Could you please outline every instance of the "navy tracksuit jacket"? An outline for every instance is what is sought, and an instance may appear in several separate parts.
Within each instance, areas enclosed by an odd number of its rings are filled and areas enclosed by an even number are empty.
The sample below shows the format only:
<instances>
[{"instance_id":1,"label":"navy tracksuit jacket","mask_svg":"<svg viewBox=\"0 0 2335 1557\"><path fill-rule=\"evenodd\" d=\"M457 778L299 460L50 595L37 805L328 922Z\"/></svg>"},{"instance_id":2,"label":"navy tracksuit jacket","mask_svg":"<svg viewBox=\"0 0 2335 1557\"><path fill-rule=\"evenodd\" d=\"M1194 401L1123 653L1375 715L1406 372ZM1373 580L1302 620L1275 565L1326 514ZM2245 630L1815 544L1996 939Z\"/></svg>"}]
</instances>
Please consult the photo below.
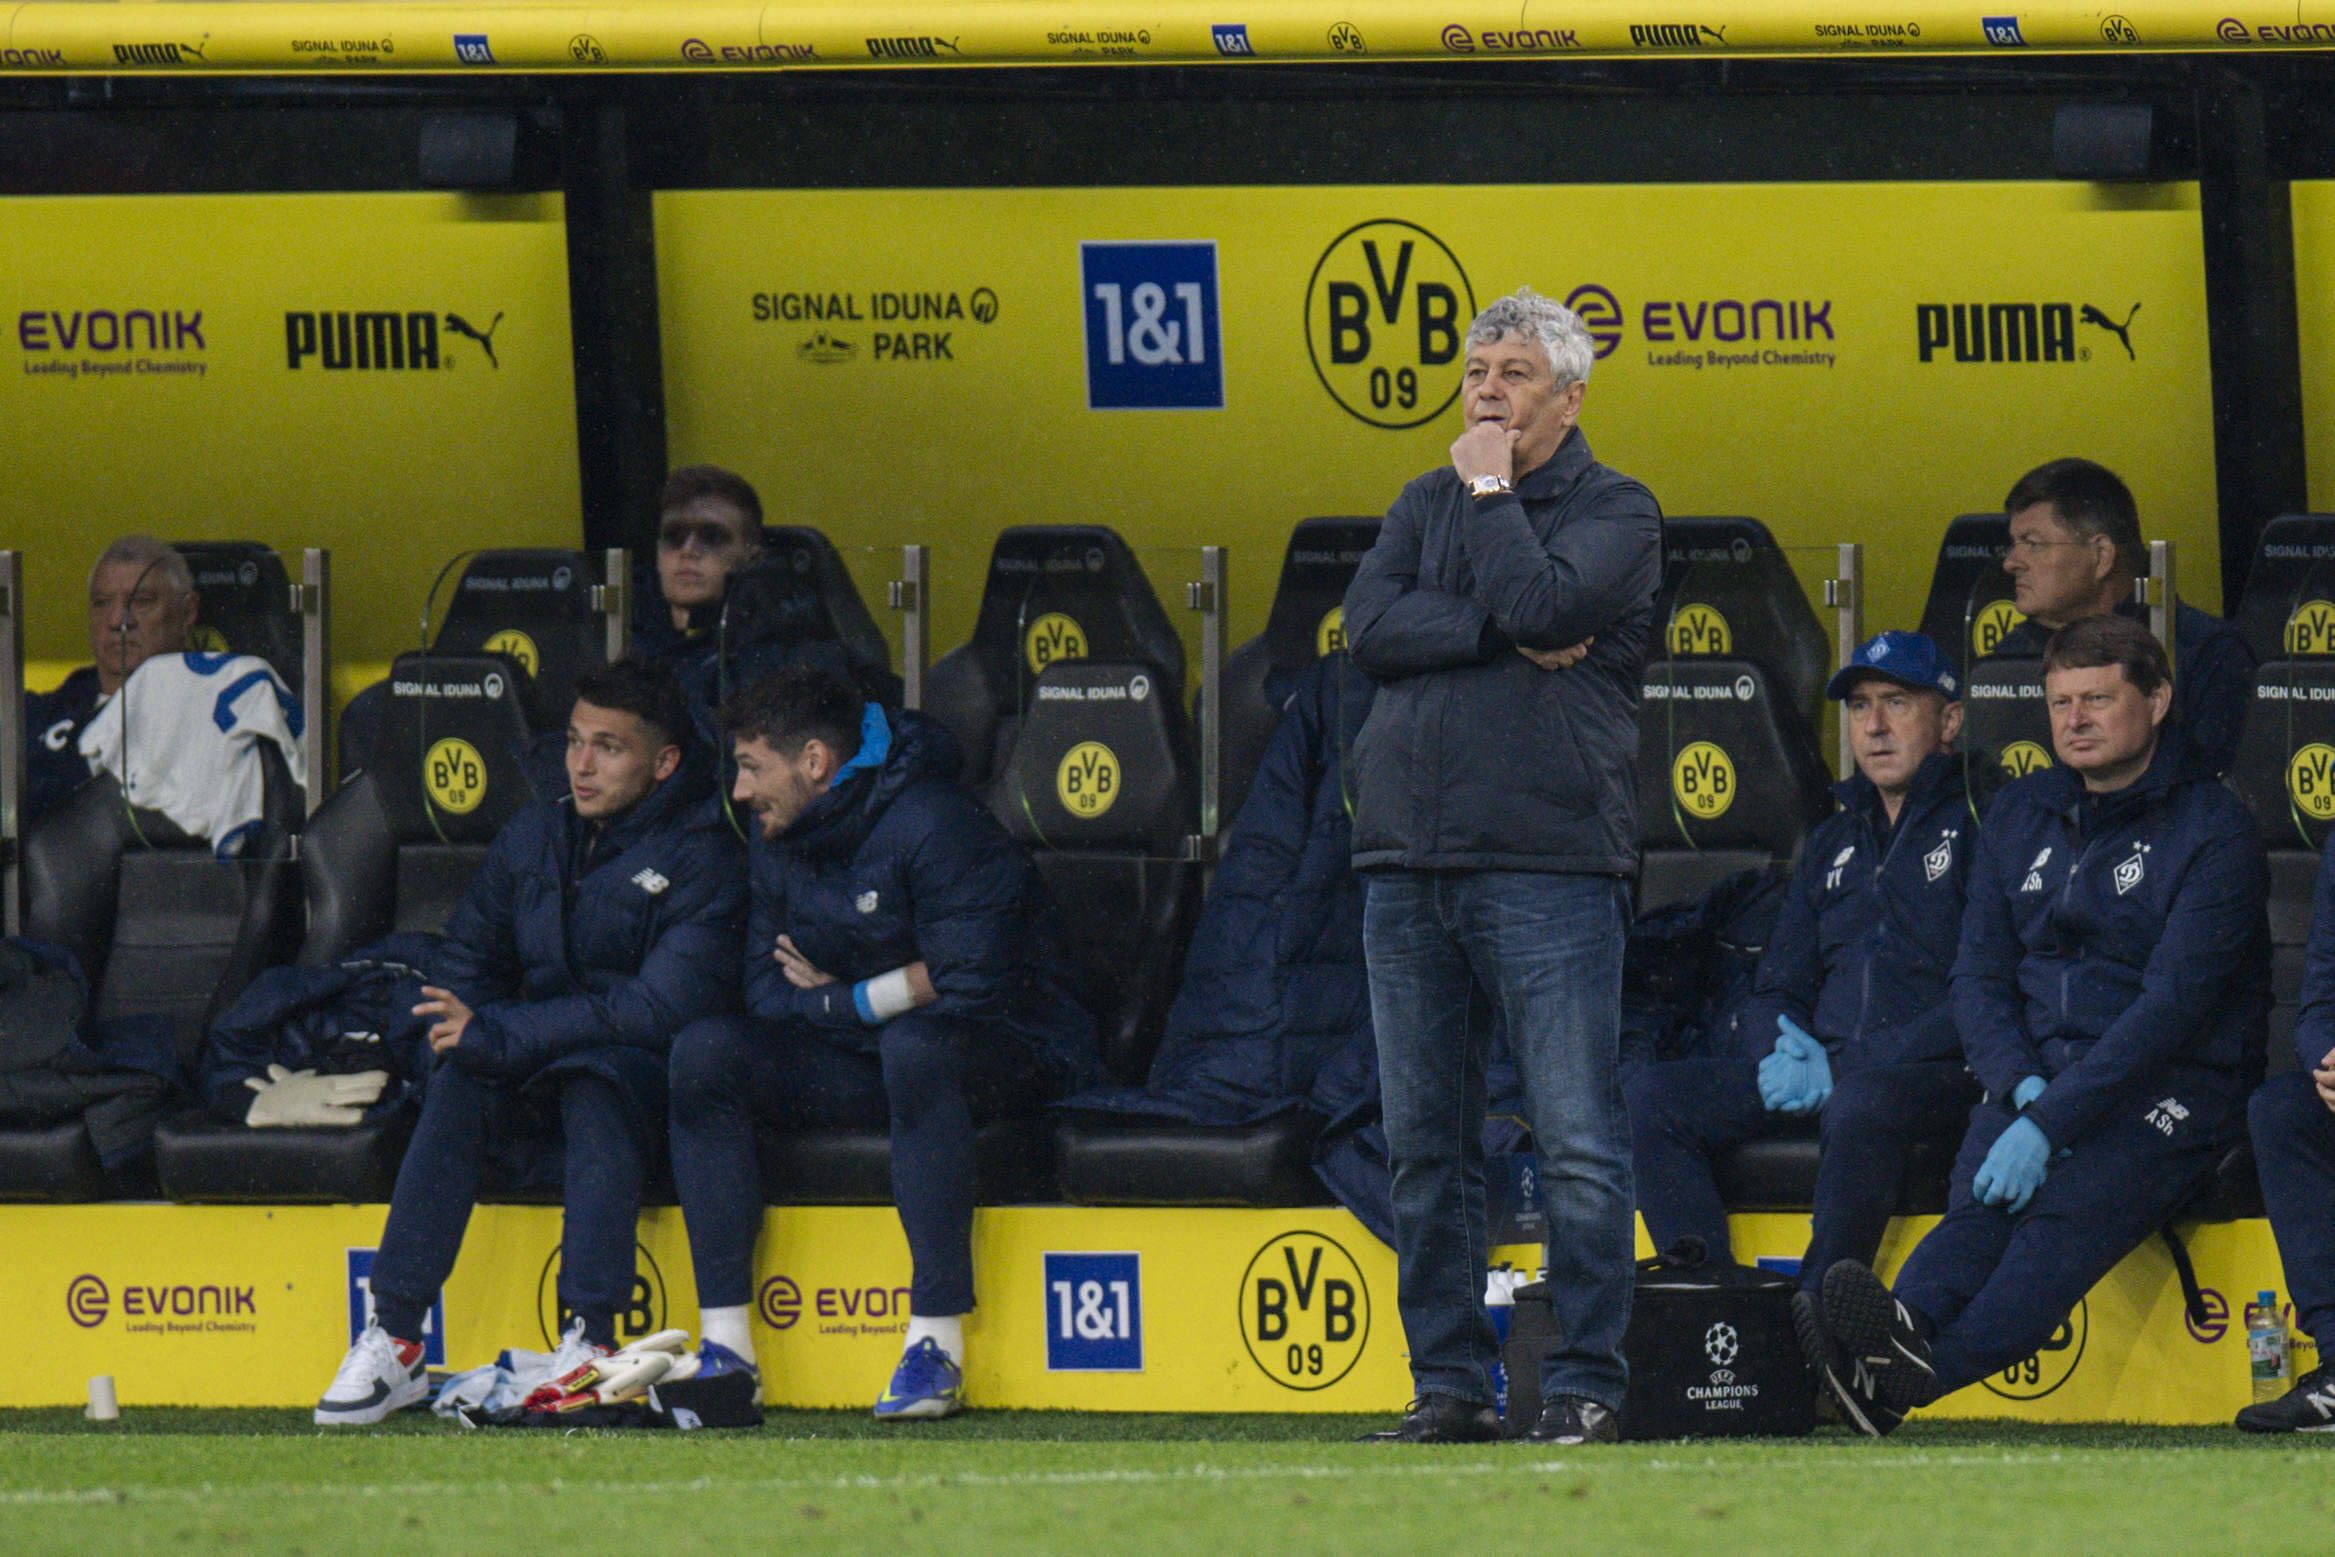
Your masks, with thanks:
<instances>
[{"instance_id":1,"label":"navy tracksuit jacket","mask_svg":"<svg viewBox=\"0 0 2335 1557\"><path fill-rule=\"evenodd\" d=\"M1900 1276L1897 1295L1937 1330L1934 1360L1941 1390L1956 1389L2033 1354L2095 1282L2178 1208L2234 1134L2243 1100L2261 1071L2268 996L2267 871L2255 821L2177 724L2167 726L2149 769L2124 791L2093 797L2074 772L2059 766L2012 783L1996 799L1971 870L1970 900L1953 977L1953 1005L1967 1061L1989 1096L1971 1114L1945 1219L1915 1250ZM1976 1203L1970 1185L1991 1146L2013 1120L2010 1094L2030 1075L2048 1084L2025 1111L2054 1149L2045 1182L2020 1214Z\"/></svg>"},{"instance_id":2,"label":"navy tracksuit jacket","mask_svg":"<svg viewBox=\"0 0 2335 1557\"><path fill-rule=\"evenodd\" d=\"M475 1011L461 1043L436 1061L425 1086L422 1115L400 1170L372 1279L379 1319L392 1335L410 1340L453 1265L488 1153L508 1161L514 1138L542 1137L556 1120L565 1204L560 1301L604 1345L632 1291L634 1228L641 1185L664 1143L666 1050L684 1024L737 1006L736 976L747 897L742 850L714 791L711 754L693 744L678 771L627 812L601 825L579 819L569 798L530 805L499 832L450 920L431 972Z\"/></svg>"},{"instance_id":3,"label":"navy tracksuit jacket","mask_svg":"<svg viewBox=\"0 0 2335 1557\"><path fill-rule=\"evenodd\" d=\"M2335 1362L2335 1114L2318 1095L2310 1074L2335 1047L2335 850L2324 851L2315 889L2306 968L2292 1042L2301 1069L2276 1073L2256 1092L2250 1107L2250 1130L2264 1201L2275 1234L2298 1325L2318 1343L2320 1362Z\"/></svg>"},{"instance_id":4,"label":"navy tracksuit jacket","mask_svg":"<svg viewBox=\"0 0 2335 1557\"><path fill-rule=\"evenodd\" d=\"M1974 1094L1961 1064L1947 989L1975 835L1961 755L1938 753L1920 767L1893 827L1875 786L1860 773L1834 787L1842 808L1810 832L1738 1022L1741 1056L1673 1061L1641 1071L1628 1085L1640 1209L1657 1248L1691 1235L1722 1256L1729 1250L1725 1210L1714 1179L1713 1159L1749 1140L1817 1131L1822 1145L1811 1238L1801 1275L1812 1288L1836 1259L1871 1260L1894 1212L1909 1150L1922 1137L1953 1137ZM1767 1111L1758 1093L1757 1064L1772 1050L1782 1015L1823 1041L1835 1081L1835 1092L1815 1121Z\"/></svg>"}]
</instances>

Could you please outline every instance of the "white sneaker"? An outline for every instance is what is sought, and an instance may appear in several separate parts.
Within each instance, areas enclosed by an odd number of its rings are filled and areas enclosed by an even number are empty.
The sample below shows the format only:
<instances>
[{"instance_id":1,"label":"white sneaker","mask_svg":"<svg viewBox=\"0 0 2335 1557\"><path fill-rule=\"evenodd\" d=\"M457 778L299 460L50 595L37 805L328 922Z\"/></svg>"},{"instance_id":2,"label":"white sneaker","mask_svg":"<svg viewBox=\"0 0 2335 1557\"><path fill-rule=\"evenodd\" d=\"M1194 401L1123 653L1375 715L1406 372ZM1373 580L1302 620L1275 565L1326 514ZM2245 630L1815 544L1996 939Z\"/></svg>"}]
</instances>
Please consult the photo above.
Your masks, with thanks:
<instances>
[{"instance_id":1,"label":"white sneaker","mask_svg":"<svg viewBox=\"0 0 2335 1557\"><path fill-rule=\"evenodd\" d=\"M314 1413L314 1422L324 1426L377 1424L396 1411L421 1403L430 1394L425 1364L418 1346L410 1364L400 1359L397 1345L377 1323L369 1325L350 1349Z\"/></svg>"}]
</instances>

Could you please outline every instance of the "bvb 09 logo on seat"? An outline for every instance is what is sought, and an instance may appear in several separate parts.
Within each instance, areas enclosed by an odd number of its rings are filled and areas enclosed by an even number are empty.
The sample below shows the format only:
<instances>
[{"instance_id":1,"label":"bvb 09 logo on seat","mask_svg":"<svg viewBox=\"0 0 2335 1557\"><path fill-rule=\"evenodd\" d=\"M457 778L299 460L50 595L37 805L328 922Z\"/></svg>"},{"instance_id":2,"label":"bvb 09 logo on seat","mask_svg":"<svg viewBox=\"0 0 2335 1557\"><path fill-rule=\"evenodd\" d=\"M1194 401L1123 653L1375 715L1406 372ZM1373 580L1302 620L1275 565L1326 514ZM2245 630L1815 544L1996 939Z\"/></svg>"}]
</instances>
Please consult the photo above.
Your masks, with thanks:
<instances>
[{"instance_id":1,"label":"bvb 09 logo on seat","mask_svg":"<svg viewBox=\"0 0 2335 1557\"><path fill-rule=\"evenodd\" d=\"M2335 747L2320 743L2310 743L2295 751L2289 760L2287 775L2289 794L2297 810L2314 822L2335 819Z\"/></svg>"},{"instance_id":2,"label":"bvb 09 logo on seat","mask_svg":"<svg viewBox=\"0 0 2335 1557\"><path fill-rule=\"evenodd\" d=\"M538 672L539 658L537 647L529 635L523 631L516 628L500 630L487 639L483 647L486 652L511 656L531 677Z\"/></svg>"},{"instance_id":3,"label":"bvb 09 logo on seat","mask_svg":"<svg viewBox=\"0 0 2335 1557\"><path fill-rule=\"evenodd\" d=\"M1239 1319L1244 1344L1255 1365L1274 1383L1299 1392L1325 1389L1345 1377L1359 1360L1368 1341L1371 1314L1368 1288L1356 1262L1341 1245L1324 1235L1306 1230L1278 1234L1260 1249L1244 1270L1239 1293Z\"/></svg>"},{"instance_id":4,"label":"bvb 09 logo on seat","mask_svg":"<svg viewBox=\"0 0 2335 1557\"><path fill-rule=\"evenodd\" d=\"M1024 634L1025 661L1033 674L1040 673L1050 664L1060 661L1084 659L1087 655L1087 637L1079 623L1069 616L1058 612L1047 612L1031 621Z\"/></svg>"},{"instance_id":5,"label":"bvb 09 logo on seat","mask_svg":"<svg viewBox=\"0 0 2335 1557\"><path fill-rule=\"evenodd\" d=\"M1711 742L1695 741L1682 748L1672 762L1673 795L1681 809L1697 820L1713 820L1727 811L1735 797L1738 776L1726 751Z\"/></svg>"},{"instance_id":6,"label":"bvb 09 logo on seat","mask_svg":"<svg viewBox=\"0 0 2335 1557\"><path fill-rule=\"evenodd\" d=\"M1346 651L1347 646L1342 604L1330 608L1319 621L1316 632L1316 648L1318 657L1326 657L1333 653Z\"/></svg>"},{"instance_id":7,"label":"bvb 09 logo on seat","mask_svg":"<svg viewBox=\"0 0 2335 1557\"><path fill-rule=\"evenodd\" d=\"M1080 819L1095 819L1108 812L1118 797L1122 776L1118 758L1107 745L1092 740L1075 744L1062 758L1057 769L1057 796L1063 810Z\"/></svg>"},{"instance_id":8,"label":"bvb 09 logo on seat","mask_svg":"<svg viewBox=\"0 0 2335 1557\"><path fill-rule=\"evenodd\" d=\"M1970 650L1973 657L1983 657L1993 654L2008 635L2027 620L2024 614L2018 611L2010 599L2004 598L1988 602L1972 616L1970 626Z\"/></svg>"},{"instance_id":9,"label":"bvb 09 logo on seat","mask_svg":"<svg viewBox=\"0 0 2335 1557\"><path fill-rule=\"evenodd\" d=\"M425 789L431 801L441 809L454 814L467 814L478 807L488 786L483 759L475 747L463 739L448 737L433 743L425 755L423 764Z\"/></svg>"}]
</instances>

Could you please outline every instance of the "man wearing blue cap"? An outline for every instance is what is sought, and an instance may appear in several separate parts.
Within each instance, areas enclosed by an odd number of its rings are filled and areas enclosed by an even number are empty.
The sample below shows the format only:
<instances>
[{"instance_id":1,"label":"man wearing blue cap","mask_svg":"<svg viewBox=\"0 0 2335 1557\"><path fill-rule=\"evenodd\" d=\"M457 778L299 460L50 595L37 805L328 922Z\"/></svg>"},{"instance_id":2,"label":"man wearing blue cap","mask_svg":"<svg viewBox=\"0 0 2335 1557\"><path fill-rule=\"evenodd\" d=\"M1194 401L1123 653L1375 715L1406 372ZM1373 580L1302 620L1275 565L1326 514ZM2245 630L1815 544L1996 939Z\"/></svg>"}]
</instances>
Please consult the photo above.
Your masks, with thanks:
<instances>
[{"instance_id":1,"label":"man wearing blue cap","mask_svg":"<svg viewBox=\"0 0 2335 1557\"><path fill-rule=\"evenodd\" d=\"M1919 1139L1956 1140L1979 1091L1962 1064L1947 988L1964 904L1966 863L1974 837L1961 757L1952 750L1962 719L1957 676L1933 639L1892 630L1863 643L1826 688L1847 721L1858 772L1835 787L1841 809L1811 832L1737 1026L1738 1057L1673 1060L1638 1072L1628 1091L1640 1209L1656 1248L1693 1235L1721 1260L1729 1250L1726 1213L1714 1178L1714 1160L1742 1143L1770 1136L1815 1133L1821 1144L1811 1239L1800 1271L1811 1289L1836 1260L1872 1260L1894 1210L1908 1154Z\"/></svg>"}]
</instances>

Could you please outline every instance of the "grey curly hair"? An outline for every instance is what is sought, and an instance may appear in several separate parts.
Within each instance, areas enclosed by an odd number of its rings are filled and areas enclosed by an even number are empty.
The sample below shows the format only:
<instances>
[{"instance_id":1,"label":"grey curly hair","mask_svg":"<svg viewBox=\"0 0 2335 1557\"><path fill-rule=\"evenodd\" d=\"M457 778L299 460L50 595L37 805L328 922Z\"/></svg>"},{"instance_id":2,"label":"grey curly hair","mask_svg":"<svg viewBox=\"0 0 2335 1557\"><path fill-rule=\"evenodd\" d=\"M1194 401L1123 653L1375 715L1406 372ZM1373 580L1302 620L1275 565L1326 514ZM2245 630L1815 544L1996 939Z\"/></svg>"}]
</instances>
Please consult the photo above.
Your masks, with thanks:
<instances>
[{"instance_id":1,"label":"grey curly hair","mask_svg":"<svg viewBox=\"0 0 2335 1557\"><path fill-rule=\"evenodd\" d=\"M1476 316L1465 338L1470 348L1492 344L1513 333L1542 346L1560 389L1586 382L1595 356L1594 341L1574 311L1526 286L1511 295L1493 301Z\"/></svg>"}]
</instances>

